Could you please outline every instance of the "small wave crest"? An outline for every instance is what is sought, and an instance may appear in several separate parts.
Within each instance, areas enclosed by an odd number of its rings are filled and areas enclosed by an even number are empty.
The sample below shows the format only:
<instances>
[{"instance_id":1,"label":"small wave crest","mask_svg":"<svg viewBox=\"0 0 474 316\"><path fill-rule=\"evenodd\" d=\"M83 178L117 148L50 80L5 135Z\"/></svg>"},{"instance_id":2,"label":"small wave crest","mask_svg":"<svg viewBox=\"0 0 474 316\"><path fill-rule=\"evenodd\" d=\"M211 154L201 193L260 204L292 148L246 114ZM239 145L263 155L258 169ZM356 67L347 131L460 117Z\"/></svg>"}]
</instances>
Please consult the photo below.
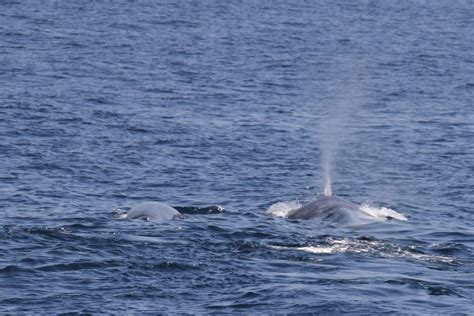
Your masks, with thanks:
<instances>
[{"instance_id":1,"label":"small wave crest","mask_svg":"<svg viewBox=\"0 0 474 316\"><path fill-rule=\"evenodd\" d=\"M297 201L289 201L287 202L279 202L272 205L268 208L267 213L278 217L282 217L286 218L287 217L289 212L302 206L302 204Z\"/></svg>"}]
</instances>

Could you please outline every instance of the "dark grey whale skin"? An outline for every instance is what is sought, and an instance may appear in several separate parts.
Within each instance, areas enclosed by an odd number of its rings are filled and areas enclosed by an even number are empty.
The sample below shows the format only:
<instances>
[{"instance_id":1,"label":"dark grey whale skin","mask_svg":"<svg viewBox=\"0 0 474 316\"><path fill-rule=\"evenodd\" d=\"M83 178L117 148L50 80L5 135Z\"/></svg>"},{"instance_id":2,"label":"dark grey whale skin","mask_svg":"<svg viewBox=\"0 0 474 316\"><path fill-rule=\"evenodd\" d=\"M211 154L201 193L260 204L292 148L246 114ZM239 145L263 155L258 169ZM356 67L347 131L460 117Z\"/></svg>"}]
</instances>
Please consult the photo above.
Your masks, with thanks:
<instances>
[{"instance_id":1,"label":"dark grey whale skin","mask_svg":"<svg viewBox=\"0 0 474 316\"><path fill-rule=\"evenodd\" d=\"M323 196L314 201L307 204L297 209L290 211L287 217L289 219L302 219L306 220L315 218L319 218L323 220L329 219L333 219L337 221L341 220L355 214L359 212L359 207L358 205L335 196Z\"/></svg>"}]
</instances>

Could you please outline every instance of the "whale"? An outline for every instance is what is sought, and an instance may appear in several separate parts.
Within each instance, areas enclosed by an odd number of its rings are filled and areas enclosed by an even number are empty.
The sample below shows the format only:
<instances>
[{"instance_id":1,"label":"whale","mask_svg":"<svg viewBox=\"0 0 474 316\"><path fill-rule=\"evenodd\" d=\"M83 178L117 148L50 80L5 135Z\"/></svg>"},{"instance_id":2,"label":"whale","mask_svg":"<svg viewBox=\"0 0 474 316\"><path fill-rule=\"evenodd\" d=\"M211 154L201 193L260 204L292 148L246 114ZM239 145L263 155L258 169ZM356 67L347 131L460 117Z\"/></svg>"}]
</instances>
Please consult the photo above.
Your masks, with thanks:
<instances>
[{"instance_id":1,"label":"whale","mask_svg":"<svg viewBox=\"0 0 474 316\"><path fill-rule=\"evenodd\" d=\"M290 211L287 216L288 219L300 219L305 220L316 219L320 219L321 221L347 224L348 223L354 224L373 220L377 220L376 218L368 215L360 210L360 206L356 204L336 196L329 195L324 195L309 203L300 207Z\"/></svg>"},{"instance_id":2,"label":"whale","mask_svg":"<svg viewBox=\"0 0 474 316\"><path fill-rule=\"evenodd\" d=\"M166 204L159 202L146 202L135 205L131 208L128 213L124 214L121 213L120 210L116 210L116 217L119 219L127 219L131 220L140 219L157 222L164 222L183 216L176 209Z\"/></svg>"},{"instance_id":3,"label":"whale","mask_svg":"<svg viewBox=\"0 0 474 316\"><path fill-rule=\"evenodd\" d=\"M359 205L336 196L330 195L324 195L317 198L317 199L307 204L289 211L285 217L291 220L306 220L317 219L321 222L346 225L352 226L395 219L401 221L407 221L408 219L405 215L389 208L381 207L372 207L367 204Z\"/></svg>"}]
</instances>

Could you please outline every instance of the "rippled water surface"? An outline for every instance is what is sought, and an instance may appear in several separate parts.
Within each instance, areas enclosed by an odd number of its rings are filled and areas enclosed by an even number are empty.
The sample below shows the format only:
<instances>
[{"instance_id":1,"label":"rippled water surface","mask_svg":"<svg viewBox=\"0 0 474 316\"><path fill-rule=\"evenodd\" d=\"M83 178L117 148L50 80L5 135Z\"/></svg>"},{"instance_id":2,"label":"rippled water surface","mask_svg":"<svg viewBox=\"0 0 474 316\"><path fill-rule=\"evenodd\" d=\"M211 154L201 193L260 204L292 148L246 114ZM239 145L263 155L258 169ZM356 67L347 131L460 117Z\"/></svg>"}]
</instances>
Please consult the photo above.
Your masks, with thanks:
<instances>
[{"instance_id":1,"label":"rippled water surface","mask_svg":"<svg viewBox=\"0 0 474 316\"><path fill-rule=\"evenodd\" d=\"M154 1L0 1L0 313L52 313L231 312L471 314L474 306L474 104L474 58L473 54L474 2L468 1ZM352 226L316 220L288 220L284 212L323 193L323 170L330 171L333 193L376 212L393 211L407 217L407 221L393 219ZM165 222L116 220L113 209L127 209L146 201L160 201L176 207L185 217Z\"/></svg>"}]
</instances>

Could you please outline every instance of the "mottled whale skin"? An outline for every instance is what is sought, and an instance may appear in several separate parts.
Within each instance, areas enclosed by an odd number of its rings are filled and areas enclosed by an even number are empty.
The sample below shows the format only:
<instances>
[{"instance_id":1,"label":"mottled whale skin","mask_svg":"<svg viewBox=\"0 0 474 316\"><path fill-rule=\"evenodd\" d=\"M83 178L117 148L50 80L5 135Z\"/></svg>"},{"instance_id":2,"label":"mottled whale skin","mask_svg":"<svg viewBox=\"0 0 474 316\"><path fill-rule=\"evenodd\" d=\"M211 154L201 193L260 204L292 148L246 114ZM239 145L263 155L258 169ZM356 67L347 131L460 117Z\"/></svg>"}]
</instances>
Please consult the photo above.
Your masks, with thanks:
<instances>
[{"instance_id":1,"label":"mottled whale skin","mask_svg":"<svg viewBox=\"0 0 474 316\"><path fill-rule=\"evenodd\" d=\"M360 217L360 213L358 205L335 196L323 196L307 204L288 213L287 218L292 219L302 219L307 220L315 218L323 220L331 220L337 222L347 222L356 217Z\"/></svg>"},{"instance_id":2,"label":"mottled whale skin","mask_svg":"<svg viewBox=\"0 0 474 316\"><path fill-rule=\"evenodd\" d=\"M176 217L180 217L182 215L177 210L170 206L163 203L157 202L145 202L132 207L130 211L126 214L117 215L119 219L128 219L132 220L137 219L144 219L150 221L163 222L171 220Z\"/></svg>"}]
</instances>

